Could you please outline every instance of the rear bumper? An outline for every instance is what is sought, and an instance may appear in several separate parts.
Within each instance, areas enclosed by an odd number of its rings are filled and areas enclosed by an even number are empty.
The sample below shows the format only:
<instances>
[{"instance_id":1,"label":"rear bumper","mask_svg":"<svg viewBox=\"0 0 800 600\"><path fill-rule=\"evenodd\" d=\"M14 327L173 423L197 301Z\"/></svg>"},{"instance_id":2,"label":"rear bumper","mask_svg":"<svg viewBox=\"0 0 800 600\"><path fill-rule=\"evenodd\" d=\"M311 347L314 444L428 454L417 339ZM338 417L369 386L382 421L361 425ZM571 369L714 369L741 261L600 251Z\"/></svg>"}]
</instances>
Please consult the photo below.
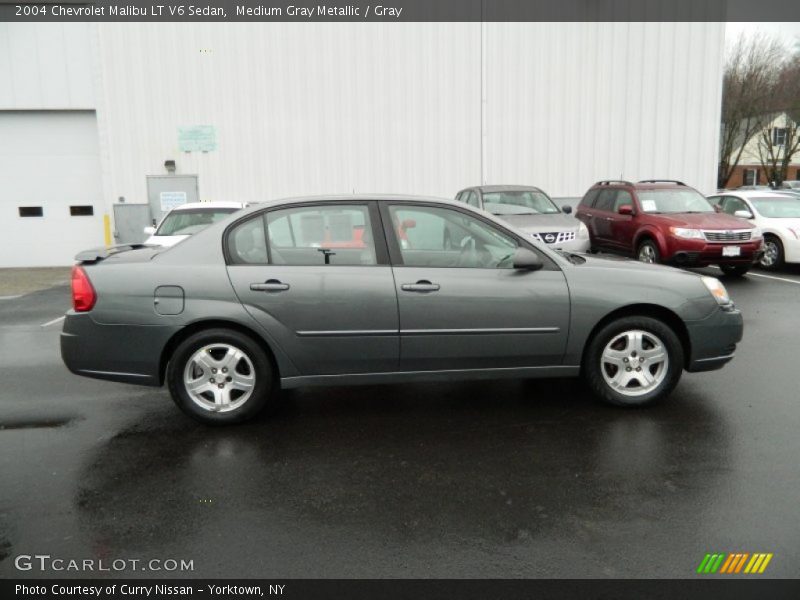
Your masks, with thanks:
<instances>
[{"instance_id":1,"label":"rear bumper","mask_svg":"<svg viewBox=\"0 0 800 600\"><path fill-rule=\"evenodd\" d=\"M691 346L691 354L686 366L687 372L699 372L719 369L733 359L736 347L743 337L743 320L741 312L737 309L728 311L720 308L714 311L710 316L703 320L686 322Z\"/></svg>"},{"instance_id":2,"label":"rear bumper","mask_svg":"<svg viewBox=\"0 0 800 600\"><path fill-rule=\"evenodd\" d=\"M66 316L60 339L62 361L72 373L88 377L140 385L161 386L160 362L163 350L169 339L181 328L177 327L97 324L88 313L76 313L70 310Z\"/></svg>"}]
</instances>

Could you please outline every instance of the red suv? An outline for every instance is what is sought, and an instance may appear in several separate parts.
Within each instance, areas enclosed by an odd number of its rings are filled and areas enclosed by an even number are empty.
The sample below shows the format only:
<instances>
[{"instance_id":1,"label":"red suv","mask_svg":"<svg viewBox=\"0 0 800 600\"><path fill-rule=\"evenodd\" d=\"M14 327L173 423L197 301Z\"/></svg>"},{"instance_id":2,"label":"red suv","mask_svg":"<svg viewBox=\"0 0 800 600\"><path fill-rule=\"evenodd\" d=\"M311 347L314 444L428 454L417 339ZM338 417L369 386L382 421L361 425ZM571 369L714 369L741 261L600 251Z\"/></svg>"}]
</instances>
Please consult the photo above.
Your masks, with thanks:
<instances>
[{"instance_id":1,"label":"red suv","mask_svg":"<svg viewBox=\"0 0 800 600\"><path fill-rule=\"evenodd\" d=\"M642 262L674 264L680 266L700 267L716 264L727 274L740 276L746 273L762 253L762 232L746 221L726 214L718 213L702 194L681 182L670 180L645 180L637 183L622 181L601 181L592 186L580 202L575 216L587 225L589 232L593 251L601 250L632 255Z\"/></svg>"}]
</instances>

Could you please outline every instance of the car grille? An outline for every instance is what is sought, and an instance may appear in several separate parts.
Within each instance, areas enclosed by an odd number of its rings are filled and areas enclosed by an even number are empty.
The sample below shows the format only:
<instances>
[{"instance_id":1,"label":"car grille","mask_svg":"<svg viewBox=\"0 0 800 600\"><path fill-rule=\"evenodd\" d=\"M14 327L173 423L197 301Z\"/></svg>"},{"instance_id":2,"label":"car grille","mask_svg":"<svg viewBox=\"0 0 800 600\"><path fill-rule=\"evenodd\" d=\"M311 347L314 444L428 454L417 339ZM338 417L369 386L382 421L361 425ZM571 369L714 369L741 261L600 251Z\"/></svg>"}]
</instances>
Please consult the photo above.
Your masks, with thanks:
<instances>
[{"instance_id":1,"label":"car grille","mask_svg":"<svg viewBox=\"0 0 800 600\"><path fill-rule=\"evenodd\" d=\"M751 230L704 230L703 232L707 241L712 242L726 242L749 241L751 238Z\"/></svg>"},{"instance_id":2,"label":"car grille","mask_svg":"<svg viewBox=\"0 0 800 600\"><path fill-rule=\"evenodd\" d=\"M574 240L576 237L576 232L572 231L562 231L560 232L543 232L530 234L533 239L549 244L553 244L562 243Z\"/></svg>"}]
</instances>

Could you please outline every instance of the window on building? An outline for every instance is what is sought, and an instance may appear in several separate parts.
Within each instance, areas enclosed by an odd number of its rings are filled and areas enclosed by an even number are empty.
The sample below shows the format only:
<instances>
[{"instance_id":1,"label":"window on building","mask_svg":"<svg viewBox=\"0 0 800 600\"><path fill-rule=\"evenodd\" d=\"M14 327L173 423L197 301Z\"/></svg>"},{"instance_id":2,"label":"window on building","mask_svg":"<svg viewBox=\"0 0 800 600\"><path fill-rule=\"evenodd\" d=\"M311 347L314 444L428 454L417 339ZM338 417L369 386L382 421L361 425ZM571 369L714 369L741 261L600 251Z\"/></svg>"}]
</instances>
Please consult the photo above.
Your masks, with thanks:
<instances>
[{"instance_id":1,"label":"window on building","mask_svg":"<svg viewBox=\"0 0 800 600\"><path fill-rule=\"evenodd\" d=\"M92 216L94 213L92 205L71 205L70 208L70 216Z\"/></svg>"},{"instance_id":2,"label":"window on building","mask_svg":"<svg viewBox=\"0 0 800 600\"><path fill-rule=\"evenodd\" d=\"M20 217L43 217L43 208L40 206L20 206L18 208Z\"/></svg>"},{"instance_id":3,"label":"window on building","mask_svg":"<svg viewBox=\"0 0 800 600\"><path fill-rule=\"evenodd\" d=\"M779 128L775 127L777 128L773 128L773 145L777 146L781 146L785 145L786 141L787 133L787 128Z\"/></svg>"},{"instance_id":4,"label":"window on building","mask_svg":"<svg viewBox=\"0 0 800 600\"><path fill-rule=\"evenodd\" d=\"M743 185L758 185L758 169L743 169Z\"/></svg>"}]
</instances>

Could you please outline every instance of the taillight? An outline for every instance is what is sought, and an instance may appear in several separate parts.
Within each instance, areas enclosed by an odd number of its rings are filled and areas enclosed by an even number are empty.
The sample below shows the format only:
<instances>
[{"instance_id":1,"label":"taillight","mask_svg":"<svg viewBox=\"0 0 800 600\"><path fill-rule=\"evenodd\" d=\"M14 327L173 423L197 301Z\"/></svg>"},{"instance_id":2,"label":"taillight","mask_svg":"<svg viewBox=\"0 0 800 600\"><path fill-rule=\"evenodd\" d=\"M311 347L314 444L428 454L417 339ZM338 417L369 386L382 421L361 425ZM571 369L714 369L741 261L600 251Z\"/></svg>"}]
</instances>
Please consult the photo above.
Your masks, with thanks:
<instances>
[{"instance_id":1,"label":"taillight","mask_svg":"<svg viewBox=\"0 0 800 600\"><path fill-rule=\"evenodd\" d=\"M97 296L95 291L85 271L82 267L76 265L72 267L71 282L73 308L77 312L86 312L91 310L96 302Z\"/></svg>"}]
</instances>

